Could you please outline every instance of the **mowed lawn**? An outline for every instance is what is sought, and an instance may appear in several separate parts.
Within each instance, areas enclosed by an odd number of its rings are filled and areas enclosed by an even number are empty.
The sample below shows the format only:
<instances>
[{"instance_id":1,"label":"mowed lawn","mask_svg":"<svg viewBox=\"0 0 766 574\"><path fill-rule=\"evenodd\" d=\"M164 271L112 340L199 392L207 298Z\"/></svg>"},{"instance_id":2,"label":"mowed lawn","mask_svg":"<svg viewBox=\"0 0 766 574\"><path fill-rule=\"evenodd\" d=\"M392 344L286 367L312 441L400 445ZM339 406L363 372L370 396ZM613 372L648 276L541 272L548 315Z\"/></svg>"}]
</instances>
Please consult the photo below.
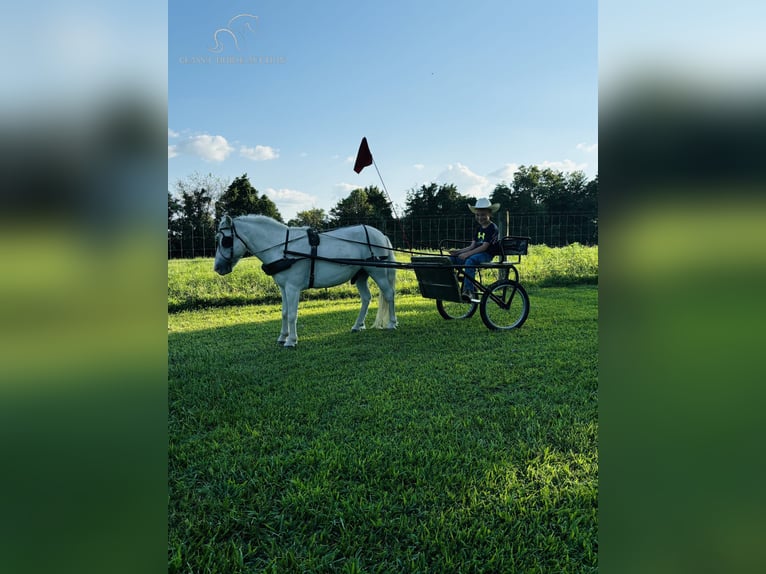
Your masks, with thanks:
<instances>
[{"instance_id":1,"label":"mowed lawn","mask_svg":"<svg viewBox=\"0 0 766 574\"><path fill-rule=\"evenodd\" d=\"M190 310L169 314L169 572L595 572L597 568L597 347L598 287L589 284L564 287L528 287L531 303L530 317L522 328L507 332L489 332L478 315L466 321L444 321L431 301L412 294L397 296L398 330L350 333L359 305L358 299L308 300L300 303L297 350L283 349L276 344L280 326L280 305L247 305ZM377 303L373 301L367 323L371 326Z\"/></svg>"}]
</instances>

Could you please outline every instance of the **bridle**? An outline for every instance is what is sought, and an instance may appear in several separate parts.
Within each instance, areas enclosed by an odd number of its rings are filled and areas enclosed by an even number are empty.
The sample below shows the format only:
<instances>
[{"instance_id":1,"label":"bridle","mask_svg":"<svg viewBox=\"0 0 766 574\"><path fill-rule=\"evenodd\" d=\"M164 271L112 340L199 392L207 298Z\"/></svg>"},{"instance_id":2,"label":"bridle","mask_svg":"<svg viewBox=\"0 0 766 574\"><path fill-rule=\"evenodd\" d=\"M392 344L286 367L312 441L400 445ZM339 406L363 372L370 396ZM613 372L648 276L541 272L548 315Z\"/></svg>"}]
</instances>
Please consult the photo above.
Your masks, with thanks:
<instances>
[{"instance_id":1,"label":"bridle","mask_svg":"<svg viewBox=\"0 0 766 574\"><path fill-rule=\"evenodd\" d=\"M244 245L247 252L253 252L244 240L237 232L233 219L229 219L231 224L230 228L225 228L219 229L216 235L220 235L220 253L224 260L231 262L234 257L234 238L236 237ZM222 232L226 229L231 229L232 233L231 235L226 235ZM230 256L227 256L224 250L229 249Z\"/></svg>"}]
</instances>

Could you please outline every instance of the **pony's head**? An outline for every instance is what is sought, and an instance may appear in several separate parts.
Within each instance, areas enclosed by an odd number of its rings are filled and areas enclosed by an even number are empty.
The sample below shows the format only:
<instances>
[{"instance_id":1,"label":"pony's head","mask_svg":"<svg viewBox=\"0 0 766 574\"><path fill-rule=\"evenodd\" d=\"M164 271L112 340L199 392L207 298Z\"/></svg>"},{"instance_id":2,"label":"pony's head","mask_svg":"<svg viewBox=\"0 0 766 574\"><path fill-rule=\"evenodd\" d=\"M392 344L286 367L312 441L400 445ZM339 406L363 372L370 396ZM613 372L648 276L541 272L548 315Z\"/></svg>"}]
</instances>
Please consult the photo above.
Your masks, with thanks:
<instances>
[{"instance_id":1,"label":"pony's head","mask_svg":"<svg viewBox=\"0 0 766 574\"><path fill-rule=\"evenodd\" d=\"M224 215L218 225L216 236L216 243L217 247L215 256L214 269L218 274L223 275L230 273L238 261L246 252L246 246L238 235L232 218L228 215Z\"/></svg>"}]
</instances>

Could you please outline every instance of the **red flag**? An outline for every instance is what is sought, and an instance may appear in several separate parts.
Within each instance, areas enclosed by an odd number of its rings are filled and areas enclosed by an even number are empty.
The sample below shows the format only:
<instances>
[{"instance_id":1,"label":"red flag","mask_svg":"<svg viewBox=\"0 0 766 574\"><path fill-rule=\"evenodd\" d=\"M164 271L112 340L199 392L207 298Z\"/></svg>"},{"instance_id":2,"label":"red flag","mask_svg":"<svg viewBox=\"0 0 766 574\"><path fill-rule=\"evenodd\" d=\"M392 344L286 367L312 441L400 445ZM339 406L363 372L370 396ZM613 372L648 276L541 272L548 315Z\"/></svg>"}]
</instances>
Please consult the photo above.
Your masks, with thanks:
<instances>
[{"instance_id":1,"label":"red flag","mask_svg":"<svg viewBox=\"0 0 766 574\"><path fill-rule=\"evenodd\" d=\"M372 165L373 161L372 155L367 142L366 137L363 137L358 151L354 167L353 169L357 174L361 172L363 168L367 166Z\"/></svg>"}]
</instances>

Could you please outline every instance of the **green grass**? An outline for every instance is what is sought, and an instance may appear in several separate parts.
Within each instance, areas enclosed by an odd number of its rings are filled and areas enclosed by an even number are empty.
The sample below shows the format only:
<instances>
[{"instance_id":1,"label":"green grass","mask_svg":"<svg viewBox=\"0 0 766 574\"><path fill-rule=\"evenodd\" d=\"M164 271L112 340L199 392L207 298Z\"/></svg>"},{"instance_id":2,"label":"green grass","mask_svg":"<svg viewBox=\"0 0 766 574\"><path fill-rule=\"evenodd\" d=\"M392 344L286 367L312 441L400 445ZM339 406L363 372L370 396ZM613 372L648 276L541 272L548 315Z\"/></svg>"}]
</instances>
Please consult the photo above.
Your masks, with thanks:
<instances>
[{"instance_id":1,"label":"green grass","mask_svg":"<svg viewBox=\"0 0 766 574\"><path fill-rule=\"evenodd\" d=\"M477 316L467 321L445 321L438 315L433 301L406 294L397 296L398 330L350 333L359 300L303 300L299 313L299 342L297 350L282 349L275 343L280 329L280 305L244 305L184 311L169 314L169 572L596 572L597 563L597 288L593 285L545 288L528 285L532 312L521 330L491 333ZM236 280L239 265L227 280Z\"/></svg>"},{"instance_id":2,"label":"green grass","mask_svg":"<svg viewBox=\"0 0 766 574\"><path fill-rule=\"evenodd\" d=\"M204 307L279 302L280 296L278 289L272 278L262 273L260 260L250 257L240 261L232 273L224 277L218 276L213 270L213 258L168 261L168 308L170 312ZM523 286L559 286L575 284L596 284L598 276L598 247L587 247L577 244L560 248L551 248L544 245L530 245L528 256L523 256L518 268ZM304 291L301 300L359 297L355 287L347 284L337 287ZM402 270L397 273L397 292L401 294L418 294L416 275L410 270ZM397 260L409 263L410 258L407 254L397 253ZM374 282L370 281L371 287L376 294Z\"/></svg>"}]
</instances>

